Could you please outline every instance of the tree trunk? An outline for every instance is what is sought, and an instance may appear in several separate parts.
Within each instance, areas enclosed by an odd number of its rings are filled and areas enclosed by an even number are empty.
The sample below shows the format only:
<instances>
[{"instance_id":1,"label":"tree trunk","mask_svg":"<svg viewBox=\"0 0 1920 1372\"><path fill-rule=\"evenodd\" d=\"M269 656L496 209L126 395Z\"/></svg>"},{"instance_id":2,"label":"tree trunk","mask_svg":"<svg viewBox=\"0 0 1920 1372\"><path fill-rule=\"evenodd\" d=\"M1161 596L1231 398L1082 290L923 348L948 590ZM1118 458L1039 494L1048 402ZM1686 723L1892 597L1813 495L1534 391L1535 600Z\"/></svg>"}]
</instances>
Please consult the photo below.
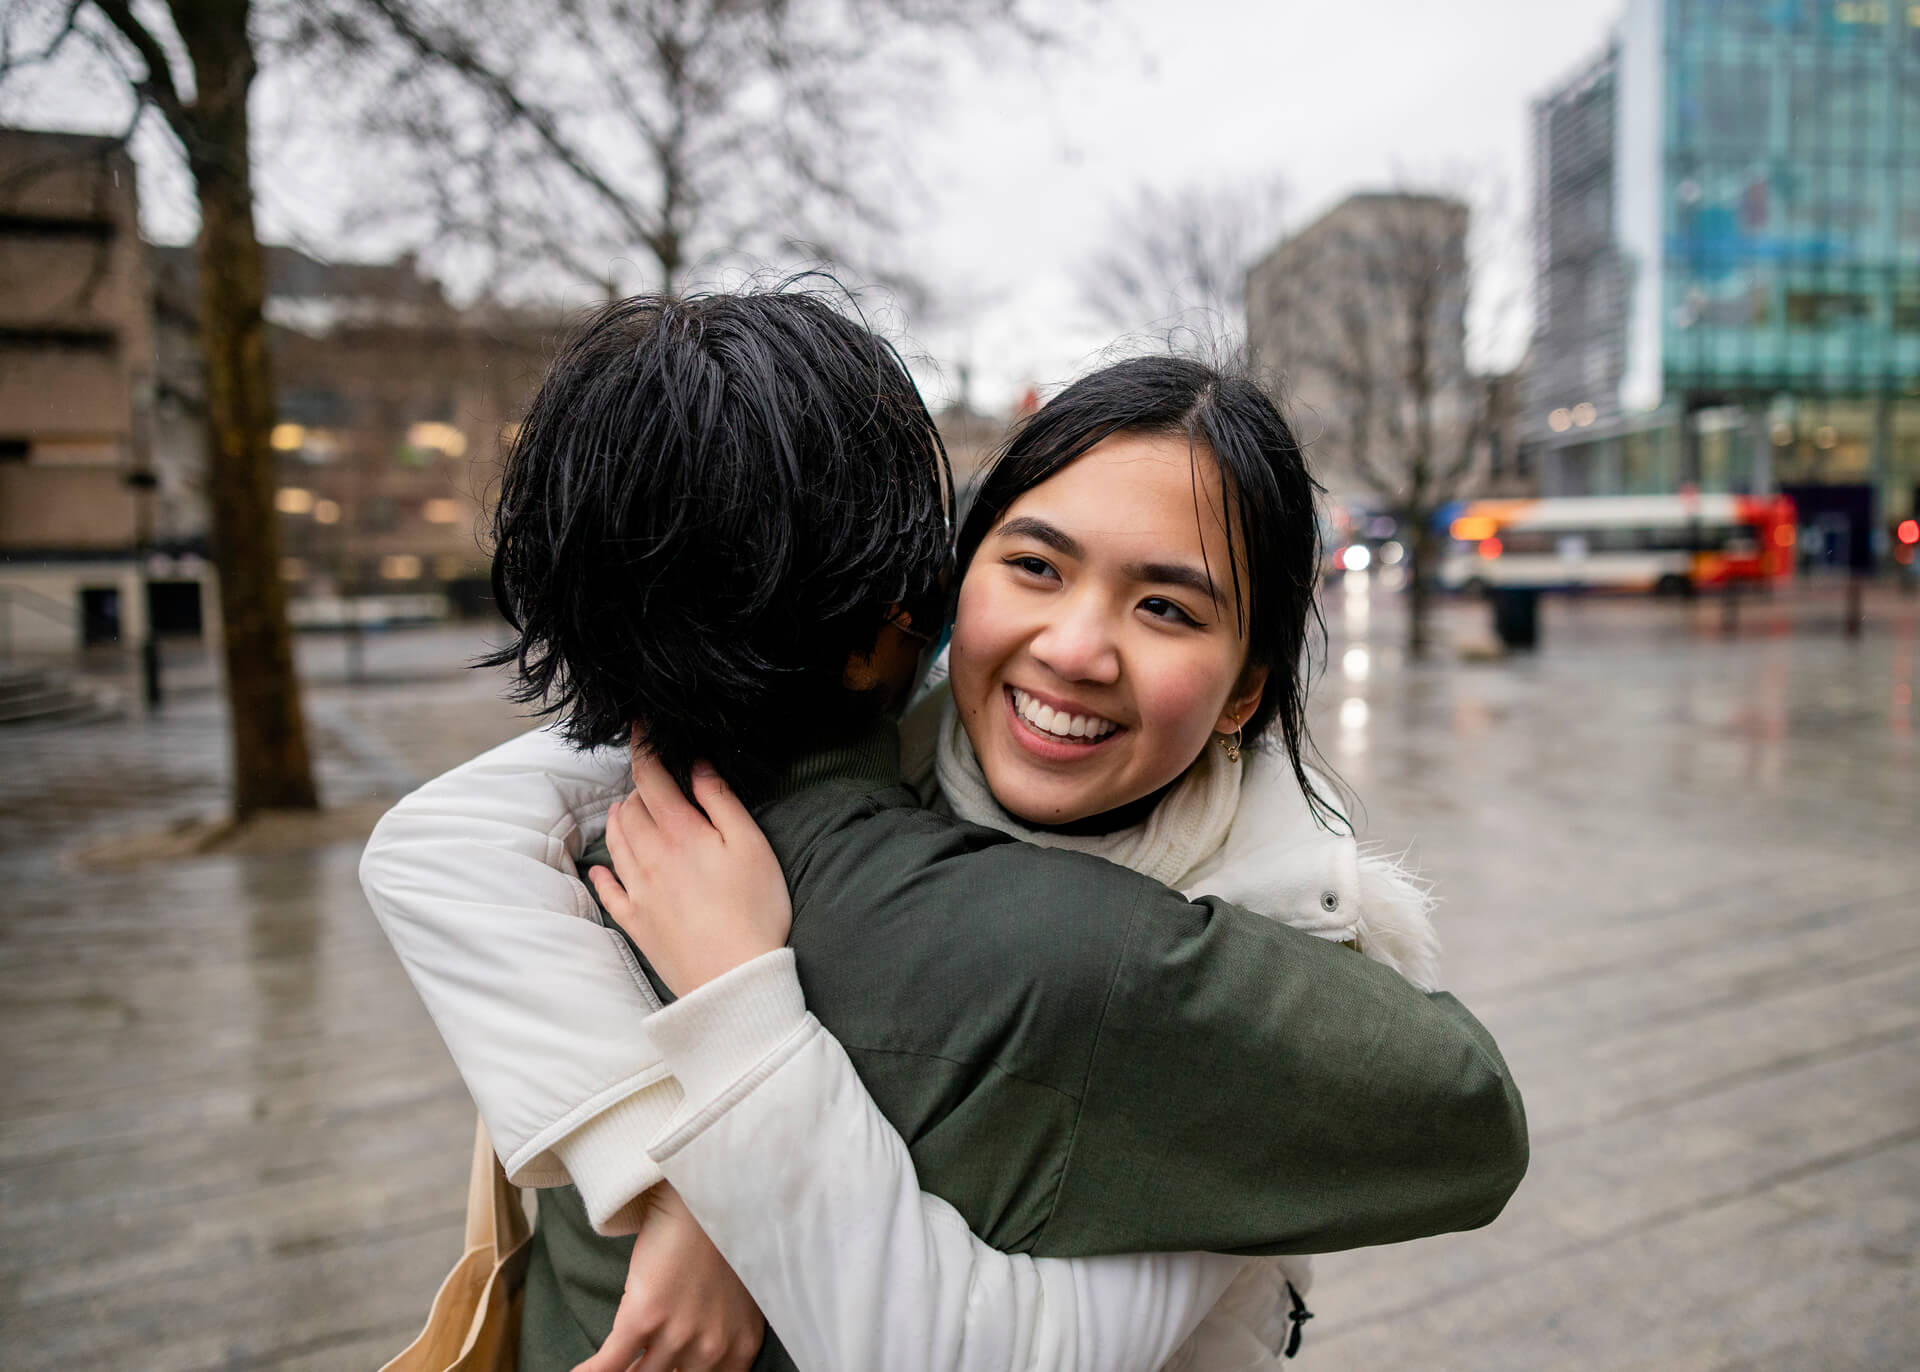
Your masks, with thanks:
<instances>
[{"instance_id":1,"label":"tree trunk","mask_svg":"<svg viewBox=\"0 0 1920 1372\"><path fill-rule=\"evenodd\" d=\"M254 69L244 0L175 0L172 10L195 67L197 98L184 117L184 138L202 221L197 244L199 330L205 358L213 557L219 576L233 763L235 815L241 819L264 809L315 809L317 801L281 580L271 430L276 411L264 325L265 263L253 221L247 100Z\"/></svg>"},{"instance_id":2,"label":"tree trunk","mask_svg":"<svg viewBox=\"0 0 1920 1372\"><path fill-rule=\"evenodd\" d=\"M1406 543L1407 557L1408 651L1410 658L1419 659L1425 656L1430 645L1429 613L1436 540L1431 530L1431 512L1417 511L1411 516L1412 532Z\"/></svg>"}]
</instances>

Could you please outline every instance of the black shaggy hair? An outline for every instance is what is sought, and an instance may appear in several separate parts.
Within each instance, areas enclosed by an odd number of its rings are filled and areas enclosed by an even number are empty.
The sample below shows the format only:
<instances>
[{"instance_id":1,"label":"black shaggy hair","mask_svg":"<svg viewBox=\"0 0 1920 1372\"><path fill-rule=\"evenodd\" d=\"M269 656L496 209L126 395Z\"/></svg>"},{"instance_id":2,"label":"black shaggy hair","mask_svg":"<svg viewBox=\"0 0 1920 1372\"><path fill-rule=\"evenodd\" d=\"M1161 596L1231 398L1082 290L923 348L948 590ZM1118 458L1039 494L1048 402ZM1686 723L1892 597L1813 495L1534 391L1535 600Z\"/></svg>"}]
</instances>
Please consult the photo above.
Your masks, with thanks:
<instances>
[{"instance_id":1,"label":"black shaggy hair","mask_svg":"<svg viewBox=\"0 0 1920 1372\"><path fill-rule=\"evenodd\" d=\"M962 576L984 539L1015 501L1108 438L1120 434L1174 435L1212 456L1219 472L1230 559L1227 570L1249 647L1248 663L1270 671L1260 704L1241 730L1250 743L1276 728L1303 793L1321 818L1351 828L1333 799L1316 789L1301 759L1312 748L1305 719L1309 634L1315 626L1325 638L1316 598L1321 559L1318 497L1322 492L1284 415L1253 378L1178 355L1155 355L1116 362L1071 384L1024 423L981 477L958 539L958 564ZM1195 505L1199 517L1201 468L1195 464Z\"/></svg>"},{"instance_id":2,"label":"black shaggy hair","mask_svg":"<svg viewBox=\"0 0 1920 1372\"><path fill-rule=\"evenodd\" d=\"M708 759L736 786L752 792L806 748L854 736L877 717L886 701L843 684L849 657L871 651L893 605L936 617L950 563L951 472L935 425L895 350L818 293L787 288L676 299L637 296L604 307L567 341L536 394L508 453L492 522L494 593L515 637L484 661L515 669L514 699L562 717L562 733L580 747L626 741L632 727L683 785L694 760Z\"/></svg>"}]
</instances>

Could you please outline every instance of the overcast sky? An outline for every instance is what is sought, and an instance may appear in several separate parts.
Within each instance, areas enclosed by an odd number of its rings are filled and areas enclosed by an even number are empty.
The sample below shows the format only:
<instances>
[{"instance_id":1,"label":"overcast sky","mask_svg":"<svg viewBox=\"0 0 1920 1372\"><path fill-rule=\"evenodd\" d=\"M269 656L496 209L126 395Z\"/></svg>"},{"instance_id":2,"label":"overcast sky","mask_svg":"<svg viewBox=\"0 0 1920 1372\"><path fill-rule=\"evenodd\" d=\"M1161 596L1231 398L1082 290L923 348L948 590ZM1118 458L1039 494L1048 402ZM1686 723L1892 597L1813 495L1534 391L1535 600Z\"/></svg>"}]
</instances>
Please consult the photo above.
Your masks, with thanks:
<instances>
[{"instance_id":1,"label":"overcast sky","mask_svg":"<svg viewBox=\"0 0 1920 1372\"><path fill-rule=\"evenodd\" d=\"M1237 176L1280 176L1290 188L1290 223L1300 226L1354 191L1466 174L1483 188L1504 185L1508 216L1518 230L1528 197L1528 102L1599 50L1621 8L1620 0L1309 0L1109 0L1091 40L1049 60L1020 62L955 97L926 148L925 175L942 174L941 215L915 239L916 260L946 283L969 282L982 307L970 329L921 329L928 350L953 364L971 358L977 395L992 403L1027 381L1056 382L1085 365L1108 339L1077 303L1073 266L1102 237L1115 204L1143 181L1170 187ZM1487 292L1490 301L1507 299L1525 272L1524 241L1510 236L1510 280Z\"/></svg>"},{"instance_id":2,"label":"overcast sky","mask_svg":"<svg viewBox=\"0 0 1920 1372\"><path fill-rule=\"evenodd\" d=\"M1088 365L1112 339L1078 302L1074 267L1100 243L1115 209L1145 183L1168 189L1241 177L1287 183L1290 225L1301 225L1354 191L1466 177L1478 193L1502 196L1511 233L1486 300L1505 303L1509 353L1525 322L1513 299L1527 274L1521 228L1528 195L1528 102L1599 50L1624 0L1105 0L1068 43L1041 57L1015 53L996 66L963 61L936 116L908 135L925 199L908 217L901 257L934 283L951 307L942 316L905 320L912 340L940 364L920 370L933 399L951 395L962 363L970 367L976 404L999 409L1030 384L1054 385ZM278 165L260 181L262 234L326 250L341 195L300 169L328 162L283 129L275 137ZM144 157L141 189L152 233L176 240L192 231L192 217L183 177ZM5 112L36 123L111 128L123 115L69 85Z\"/></svg>"}]
</instances>

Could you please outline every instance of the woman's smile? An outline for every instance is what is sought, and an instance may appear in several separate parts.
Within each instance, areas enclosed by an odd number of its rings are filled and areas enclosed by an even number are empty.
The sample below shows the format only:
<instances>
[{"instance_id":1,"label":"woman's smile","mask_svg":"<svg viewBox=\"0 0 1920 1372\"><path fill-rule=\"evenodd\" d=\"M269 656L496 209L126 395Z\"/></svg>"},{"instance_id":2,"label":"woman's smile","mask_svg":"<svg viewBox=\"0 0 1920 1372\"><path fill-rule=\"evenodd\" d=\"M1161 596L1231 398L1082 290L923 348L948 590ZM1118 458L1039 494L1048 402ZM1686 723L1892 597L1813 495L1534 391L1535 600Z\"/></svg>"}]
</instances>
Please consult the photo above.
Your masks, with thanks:
<instances>
[{"instance_id":1,"label":"woman's smile","mask_svg":"<svg viewBox=\"0 0 1920 1372\"><path fill-rule=\"evenodd\" d=\"M1013 716L1012 735L1038 757L1052 761L1082 762L1100 748L1118 741L1125 727L1088 710L1077 708L1072 703L1026 691L1010 685L1005 688L1005 697Z\"/></svg>"}]
</instances>

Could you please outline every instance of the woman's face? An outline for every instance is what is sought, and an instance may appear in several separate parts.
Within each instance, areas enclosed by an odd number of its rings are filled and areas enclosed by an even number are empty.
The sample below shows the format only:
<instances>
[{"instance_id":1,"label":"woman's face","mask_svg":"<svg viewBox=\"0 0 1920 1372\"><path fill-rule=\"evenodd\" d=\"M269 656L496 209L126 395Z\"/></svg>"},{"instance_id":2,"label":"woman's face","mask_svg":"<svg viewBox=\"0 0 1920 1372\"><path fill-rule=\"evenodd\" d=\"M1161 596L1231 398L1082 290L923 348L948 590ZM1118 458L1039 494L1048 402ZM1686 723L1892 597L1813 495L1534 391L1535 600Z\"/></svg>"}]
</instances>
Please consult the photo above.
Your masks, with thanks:
<instances>
[{"instance_id":1,"label":"woman's face","mask_svg":"<svg viewBox=\"0 0 1920 1372\"><path fill-rule=\"evenodd\" d=\"M949 658L955 702L997 802L1028 823L1058 824L1099 814L1150 794L1181 775L1217 731L1231 733L1257 706L1266 669L1244 670L1247 648L1234 595L1216 465L1203 449L1195 456L1183 436L1121 434L1108 439L1015 501L980 545L961 587Z\"/></svg>"}]
</instances>

